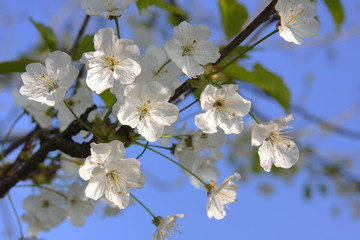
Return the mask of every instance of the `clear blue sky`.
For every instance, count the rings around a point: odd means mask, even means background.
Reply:
[[[346,200],[339,198],[334,188],[330,188],[326,197],[316,192],[313,199],[308,201],[303,198],[303,185],[310,180],[306,171],[302,171],[291,181],[287,183],[268,174],[263,174],[246,182],[239,180],[238,203],[231,204],[226,217],[220,221],[208,219],[205,211],[207,199],[205,191],[193,188],[178,167],[159,156],[149,153],[140,159],[147,178],[145,188],[132,192],[139,198],[157,215],[165,216],[185,212],[185,218],[180,220],[182,235],[176,236],[172,239],[295,239],[342,239],[346,240],[359,239],[360,233],[360,220],[353,217],[353,213]],[[360,70],[359,66],[360,40],[359,14],[360,4],[357,0],[342,1],[347,15],[341,35],[337,36],[329,14],[320,0],[318,11],[322,27],[319,37],[305,40],[305,44],[300,47],[285,42],[278,36],[274,36],[261,45],[259,50],[251,54],[251,59],[245,61],[244,65],[249,68],[254,62],[259,62],[284,78],[292,93],[292,102],[302,104],[310,111],[324,118],[333,120],[359,101],[359,82]],[[81,22],[85,16],[78,0],[74,1],[59,0],[47,1],[36,0],[30,1],[12,1],[0,0],[0,52],[0,61],[14,60],[18,54],[25,53],[39,42],[39,36],[27,17],[53,27],[58,37],[75,21]],[[139,204],[135,204],[116,217],[102,218],[100,209],[96,209],[83,228],[73,227],[68,220],[49,232],[41,233],[40,237],[48,240],[79,239],[151,239],[155,230],[150,217]],[[334,134],[324,135],[317,134],[320,130],[301,117],[297,115],[293,127],[305,130],[302,144],[315,146],[323,152],[338,151],[359,161],[360,141],[346,138]],[[226,43],[221,31],[216,0],[209,0],[199,14],[189,21],[194,25],[202,23],[207,24],[214,33],[213,41]],[[271,119],[285,114],[277,104],[250,91],[244,91],[245,98],[249,99]],[[6,239],[16,239],[18,232],[12,212],[6,199],[0,199],[0,210],[4,217],[0,217],[0,240],[11,225],[14,236]],[[0,96],[1,126],[7,126],[4,120],[11,111],[13,119],[21,112],[20,108],[14,108],[10,95],[10,89],[2,89]],[[21,202],[31,191],[21,188],[10,191],[19,212],[23,213]],[[136,15],[137,11],[133,6],[120,21],[123,37],[131,37],[127,21],[130,15]],[[86,33],[94,33],[101,27],[114,25],[94,16],[91,21]],[[356,113],[347,121],[342,121],[346,128],[359,131],[360,114]],[[267,181],[275,186],[274,195],[266,196],[259,193],[259,185]],[[301,101],[305,77],[312,75],[314,80],[311,89],[305,91],[308,95],[306,102]],[[221,172],[220,181],[235,171],[223,160],[218,165]],[[249,12],[256,11],[258,1],[240,1],[249,7]],[[25,119],[17,126],[22,126],[14,134],[31,127],[29,119]],[[183,0],[180,4],[190,11],[196,4]],[[127,156],[137,156],[139,149],[128,149]],[[21,78],[13,79],[12,87],[19,86]],[[334,206],[340,210],[340,215],[333,216]],[[72,33],[77,32],[78,26],[70,27]],[[195,105],[187,113],[196,111]],[[164,42],[155,37],[158,44]],[[177,186],[170,191],[167,187]],[[247,117],[246,122],[251,123],[251,119]],[[359,163],[354,166],[359,171]],[[329,39],[334,41],[325,45]],[[224,152],[230,151],[224,147]],[[26,231],[27,225],[22,227]]]

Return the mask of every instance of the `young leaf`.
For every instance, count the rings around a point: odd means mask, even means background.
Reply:
[[[57,48],[57,44],[58,42],[56,37],[52,29],[43,25],[43,24],[35,22],[31,17],[30,20],[32,23],[34,25],[41,35],[46,44],[50,51],[55,51]]]
[[[248,16],[246,8],[235,0],[218,0],[223,25],[227,38],[230,39],[240,32]]]
[[[340,0],[324,0],[324,1],[330,12],[332,16],[333,20],[336,25],[337,31],[339,31],[342,24],[345,18],[345,14]]]
[[[37,62],[35,60],[24,58],[26,59],[20,59],[22,60],[4,62],[0,63],[0,74],[7,74],[17,72],[26,72],[25,67],[29,64],[33,62]]]
[[[73,60],[79,60],[81,57],[83,53],[88,52],[94,51],[93,35],[85,35],[79,45],[79,46],[76,51],[74,55]]]
[[[175,13],[180,15],[185,16],[185,13],[180,9],[162,0],[139,0],[136,2],[139,12],[141,13],[142,10],[152,5],[156,5],[156,6],[165,10],[171,13]]]
[[[253,71],[249,71],[237,65],[233,64],[226,68],[225,71],[231,78],[235,78],[243,81],[251,83],[261,88],[266,93],[273,98],[288,112],[290,105],[290,93],[287,87],[281,78],[267,70],[259,64],[255,64]]]
[[[111,93],[109,89],[106,90],[100,94],[101,99],[104,101],[107,106],[112,106],[112,105],[116,100],[116,99],[115,95]]]

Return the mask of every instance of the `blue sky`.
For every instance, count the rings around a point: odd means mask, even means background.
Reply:
[[[133,194],[143,201],[156,215],[165,216],[184,212],[187,216],[179,221],[181,234],[173,239],[289,239],[358,239],[360,234],[360,220],[355,218],[347,200],[339,197],[334,188],[330,186],[328,194],[324,196],[317,192],[312,200],[304,200],[303,189],[305,183],[311,180],[305,170],[300,171],[289,183],[265,173],[248,181],[239,181],[238,201],[230,205],[225,218],[220,221],[208,219],[205,212],[207,197],[205,191],[193,188],[179,168],[167,160],[149,152],[140,159],[145,172],[148,172],[147,183],[143,189],[134,191]],[[305,39],[305,43],[300,47],[285,42],[277,35],[270,38],[260,46],[259,50],[251,53],[251,58],[243,61],[244,67],[251,67],[255,62],[259,62],[282,77],[292,92],[292,104],[301,104],[308,110],[325,119],[335,120],[341,116],[343,127],[359,131],[360,116],[358,112],[350,112],[351,107],[359,101],[359,38],[360,34],[359,19],[360,3],[356,0],[343,1],[347,17],[340,35],[334,35],[335,28],[323,3],[318,4],[318,12],[322,26],[319,36],[311,39]],[[39,36],[29,21],[28,17],[52,27],[59,38],[67,27],[73,34],[79,26],[71,27],[71,23],[82,20],[85,15],[80,6],[80,1],[67,1],[63,0],[45,1],[38,0],[17,2],[1,0],[0,18],[1,61],[13,60],[20,54],[25,53],[39,42]],[[41,233],[40,237],[48,240],[113,238],[126,239],[151,239],[156,228],[151,224],[151,218],[140,205],[136,204],[115,217],[102,218],[99,208],[88,220],[84,228],[73,227],[68,220],[49,232]],[[337,152],[355,159],[354,169],[359,173],[359,140],[355,140],[333,134],[323,135],[317,127],[302,117],[295,115],[294,130],[301,129],[302,139],[299,143],[304,146],[310,145],[327,154]],[[193,25],[204,23],[214,32],[212,39],[217,43],[227,43],[222,33],[216,1],[210,0],[191,21]],[[286,113],[274,102],[253,92],[244,90],[244,97],[250,100],[271,119]],[[1,230],[0,235],[1,240],[9,225],[13,227],[13,235],[9,239],[16,239],[18,232],[12,212],[6,199],[0,199],[0,210],[4,215],[0,219]],[[11,111],[14,120],[21,111],[12,104],[9,87],[1,92],[0,119],[5,119]],[[30,189],[19,188],[10,191],[19,212],[23,213],[21,205],[23,199],[31,193]],[[132,15],[136,15],[137,11],[133,6],[120,21],[123,37],[132,37],[127,20]],[[87,33],[94,33],[101,27],[109,26],[114,27],[112,23],[93,17],[87,29]],[[226,160],[217,164],[221,172],[220,181],[235,171]],[[259,193],[259,186],[264,183],[271,183],[275,188],[274,194],[267,196]],[[24,118],[18,125],[19,129],[14,134],[31,128],[29,119]],[[257,4],[261,1],[239,1],[249,7],[249,12],[258,11]],[[190,11],[201,1],[180,1],[181,5]],[[311,87],[303,89],[306,76],[312,76],[313,80]],[[127,149],[127,156],[137,156],[140,149]],[[11,87],[19,86],[20,78],[14,80]],[[196,111],[197,107],[193,106],[184,115]],[[164,41],[155,37],[156,44],[160,44]],[[304,93],[308,95],[305,103],[302,99]],[[253,121],[249,118],[245,118],[246,124]],[[3,120],[0,126],[7,126]],[[228,153],[229,149],[223,148],[224,152]],[[173,30],[168,28],[169,36]]]

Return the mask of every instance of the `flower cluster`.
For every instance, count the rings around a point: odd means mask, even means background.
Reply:
[[[225,206],[236,201],[237,182],[241,175],[235,172],[216,186],[215,182],[221,174],[215,164],[223,158],[221,147],[225,146],[228,134],[241,134],[244,128],[244,118],[250,114],[258,124],[253,128],[251,144],[259,148],[260,165],[266,172],[270,172],[272,165],[283,168],[291,168],[299,160],[299,150],[291,137],[286,136],[284,130],[290,128],[288,124],[294,120],[293,115],[278,118],[267,123],[261,123],[250,113],[251,102],[240,95],[238,85],[233,82],[224,84],[227,79],[221,79],[217,83],[212,80],[216,73],[221,72],[218,77],[225,76],[220,66],[212,66],[220,57],[219,49],[210,40],[211,33],[205,25],[192,26],[189,22],[184,21],[175,27],[172,36],[163,47],[151,45],[146,48],[145,54],[140,54],[140,48],[130,39],[118,39],[119,34],[111,28],[102,28],[94,34],[94,51],[83,53],[80,62],[86,69],[86,80],[79,76],[79,71],[68,54],[60,51],[53,51],[45,60],[45,64],[33,63],[27,65],[26,72],[21,75],[23,86],[12,93],[16,103],[24,108],[27,113],[31,114],[41,128],[49,128],[53,125],[52,118],[56,113],[60,132],[66,131],[71,123],[77,120],[93,137],[84,145],[90,146],[90,154],[85,160],[74,158],[64,153],[61,156],[61,168],[72,181],[67,192],[50,188],[42,189],[40,195],[27,197],[23,203],[26,212],[21,219],[29,224],[28,234],[35,238],[40,231],[47,231],[61,223],[67,217],[74,226],[84,226],[87,217],[92,214],[95,204],[104,204],[116,213],[128,207],[132,199],[143,204],[129,192],[134,188],[140,189],[144,187],[146,176],[140,169],[140,158],[146,149],[158,152],[151,147],[168,148],[148,143],[173,137],[178,143],[167,142],[167,146],[173,143],[171,149],[178,162],[165,156],[180,167],[196,188],[204,187],[209,198],[206,208],[208,218],[222,219],[226,216]],[[278,28],[281,37],[290,42],[302,44],[302,37],[316,36],[320,27],[315,18],[316,4],[307,0],[279,0],[275,7],[281,18]],[[170,100],[179,90],[185,76],[198,83],[201,93],[199,98],[201,110],[192,120],[198,130],[186,130],[177,135],[176,124],[180,118],[181,112],[191,105],[179,111],[178,106]],[[135,0],[82,0],[81,4],[88,15],[113,19],[119,17]],[[178,231],[176,221],[185,214],[171,215],[164,219],[160,216],[156,217],[145,207],[153,217],[153,223],[157,228],[153,239],[162,240]],[[108,104],[104,117],[100,117],[100,112],[93,111],[85,122],[78,118],[93,104],[93,93],[98,94],[110,94],[111,98],[117,98],[112,104]],[[145,147],[138,158],[125,158],[125,147],[135,144]],[[80,174],[81,180],[74,180]],[[211,69],[212,74],[203,69]]]

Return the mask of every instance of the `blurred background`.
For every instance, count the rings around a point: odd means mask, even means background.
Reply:
[[[221,172],[218,182],[237,171],[241,173],[242,178],[239,182],[238,201],[230,205],[225,218],[219,221],[207,218],[206,211],[207,196],[205,190],[193,188],[188,179],[176,165],[149,151],[140,159],[147,181],[143,189],[134,191],[135,195],[157,215],[165,216],[185,212],[185,218],[179,220],[181,235],[176,235],[172,239],[215,239],[219,238],[252,239],[359,239],[360,233],[360,113],[360,67],[359,62],[360,46],[360,0],[317,0],[318,18],[322,28],[319,36],[304,39],[304,44],[299,46],[286,42],[277,35],[273,35],[237,63],[252,74],[253,79],[261,78],[253,68],[258,63],[267,71],[263,78],[281,78],[287,88],[279,88],[274,92],[264,87],[256,86],[245,77],[238,82],[241,95],[252,102],[252,112],[261,119],[268,121],[287,114],[284,108],[285,103],[275,99],[283,94],[289,97],[289,111],[296,117],[292,125],[291,134],[301,150],[301,159],[292,169],[278,169],[273,167],[271,172],[267,173],[261,169],[257,155],[257,148],[251,147],[250,134],[254,122],[249,116],[245,117],[246,130],[238,136],[229,136],[227,146],[222,148],[225,158],[216,164]],[[58,48],[65,51],[69,50],[86,15],[81,7],[80,0],[54,0],[10,1],[0,0],[0,62],[16,61],[21,58],[31,58],[42,62],[50,52],[29,18],[51,28],[58,39]],[[148,44],[163,46],[173,33],[173,24],[185,17],[192,25],[206,24],[212,32],[211,40],[219,47],[226,46],[229,40],[225,30],[218,0],[178,0],[174,2],[186,15],[172,13],[153,5],[139,13],[135,3],[119,18],[121,37],[133,39],[140,47],[143,54]],[[97,208],[84,227],[76,228],[67,220],[49,232],[41,232],[38,238],[47,240],[68,239],[92,239],[112,237],[118,239],[151,239],[156,228],[151,223],[151,217],[137,203],[118,214],[104,217],[104,209]],[[0,74],[0,139],[3,141],[11,125],[23,110],[15,104],[10,94],[13,88],[21,87],[20,73]],[[15,218],[7,199],[0,200],[0,239],[19,239],[19,233]],[[261,12],[270,1],[256,0],[251,1],[237,0],[243,7],[244,20],[241,25],[245,26]],[[31,131],[36,126],[27,115],[17,123],[5,146]],[[39,190],[30,188],[13,188],[10,192],[19,215],[23,214],[22,202],[26,196]],[[115,27],[114,21],[107,21],[100,17],[91,17],[84,34],[94,35],[99,28]],[[262,25],[243,44],[250,44],[274,30],[278,19],[274,19],[270,23]],[[197,104],[182,113],[178,127],[187,122],[187,129],[195,129],[192,118],[201,110]],[[138,156],[141,148],[131,146],[125,150],[128,157]],[[178,106],[182,108],[192,101],[194,97],[190,96]],[[14,160],[19,152],[15,152],[7,156],[6,162]],[[94,98],[98,106],[105,106],[100,98]],[[23,223],[22,228],[26,232],[27,225]]]

